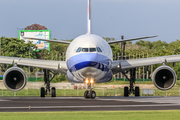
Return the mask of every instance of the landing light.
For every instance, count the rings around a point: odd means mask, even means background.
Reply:
[[[120,68],[120,65],[118,65],[117,68]]]
[[[90,81],[88,79],[85,80],[86,84]]]
[[[92,79],[91,78],[90,83],[94,83],[94,80]]]

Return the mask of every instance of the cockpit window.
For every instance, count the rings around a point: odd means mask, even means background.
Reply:
[[[98,47],[97,46],[97,51],[100,52],[102,52],[102,50]]]
[[[81,49],[83,48],[79,47],[76,52],[81,52]]]
[[[79,47],[76,51],[77,53],[80,52],[97,52],[95,51],[99,52],[103,52],[102,51],[100,47],[92,48],[83,48]]]
[[[90,52],[96,52],[96,48],[90,48]]]
[[[82,48],[82,52],[88,52],[88,48]]]

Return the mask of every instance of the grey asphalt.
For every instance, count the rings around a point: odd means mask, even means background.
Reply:
[[[58,97],[54,98],[48,97],[43,98],[37,97],[0,97],[0,112],[24,112],[45,111],[111,111],[138,110],[165,110],[180,109],[180,97],[96,97],[96,99],[86,99],[83,97]]]

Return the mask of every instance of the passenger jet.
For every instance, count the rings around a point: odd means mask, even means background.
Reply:
[[[134,87],[136,71],[136,67],[146,66],[156,64],[163,64],[159,67],[153,72],[152,79],[154,84],[158,89],[163,90],[167,90],[171,89],[174,85],[176,81],[176,74],[174,70],[168,66],[166,66],[166,63],[174,63],[180,61],[180,55],[166,56],[148,58],[128,60],[113,60],[113,54],[110,45],[116,43],[129,41],[157,37],[155,36],[143,37],[139,38],[123,40],[110,41],[106,42],[103,38],[97,35],[91,33],[91,0],[88,0],[87,19],[87,33],[76,38],[72,42],[41,39],[27,37],[23,39],[28,39],[39,40],[58,43],[69,44],[66,53],[66,61],[43,60],[37,59],[31,59],[0,56],[0,63],[5,64],[13,64],[14,66],[6,70],[4,74],[3,80],[6,87],[8,89],[15,92],[21,90],[26,86],[27,80],[27,76],[23,70],[19,66],[30,66],[31,68],[35,67],[42,68],[44,72],[44,80],[46,87],[41,87],[41,97],[45,97],[49,93],[52,97],[56,97],[56,91],[55,86],[51,88],[50,83],[54,76],[60,73],[67,75],[67,80],[74,83],[83,83],[87,84],[88,88],[89,89],[84,92],[84,96],[87,100],[89,98],[94,99],[96,96],[96,92],[92,88],[92,84],[97,83],[101,83],[111,81],[113,77],[113,74],[122,73],[128,79],[130,83],[130,87],[124,87],[124,96],[128,97],[130,93],[136,96],[140,96],[139,91],[139,86]],[[50,77],[50,73],[53,73],[54,75],[51,79]],[[127,76],[127,73],[129,73],[130,77]]]

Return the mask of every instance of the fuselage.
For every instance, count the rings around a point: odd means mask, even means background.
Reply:
[[[78,37],[72,41],[67,49],[66,55],[66,59],[68,70],[67,75],[67,79],[72,82],[77,82],[81,83],[85,81],[87,79],[93,79],[95,83],[103,82],[107,82],[111,80],[112,78],[111,68],[113,59],[113,56],[112,51],[109,45],[103,38],[93,34],[86,34]]]

